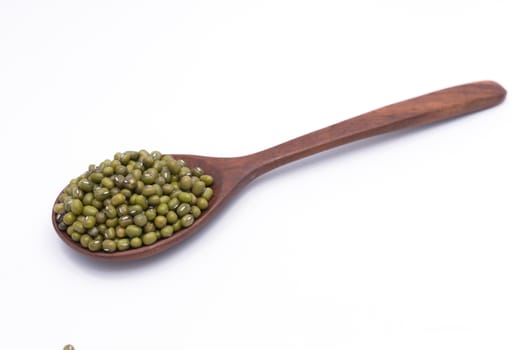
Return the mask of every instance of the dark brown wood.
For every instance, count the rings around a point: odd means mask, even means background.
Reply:
[[[215,177],[214,189],[215,194],[209,206],[190,228],[183,229],[173,236],[146,247],[116,253],[91,252],[81,247],[70,239],[66,233],[59,230],[53,214],[52,219],[54,227],[60,238],[69,246],[79,252],[94,258],[115,261],[127,261],[140,259],[158,254],[175,245],[199,230],[218,213],[220,208],[236,193],[255,178],[273,169],[316,153],[358,140],[404,128],[419,126],[471,113],[494,106],[502,102],[506,95],[505,89],[495,82],[483,81],[449,88],[387,106],[327,127],[254,154],[239,157],[227,158],[209,157],[194,155],[172,155],[176,158],[183,159],[191,166],[200,166]]]

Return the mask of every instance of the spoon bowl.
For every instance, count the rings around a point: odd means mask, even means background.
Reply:
[[[201,167],[214,177],[214,195],[207,208],[192,226],[181,230],[169,238],[162,239],[149,246],[110,253],[102,252],[91,252],[72,240],[66,232],[59,229],[55,214],[52,211],[52,223],[57,234],[68,246],[85,255],[98,259],[114,261],[127,261],[140,259],[159,254],[197,232],[215,216],[229,199],[255,178],[277,167],[326,150],[351,142],[404,128],[419,126],[468,114],[494,106],[502,102],[506,95],[505,89],[493,81],[481,81],[440,90],[381,108],[338,123],[299,137],[259,152],[244,156],[224,158],[193,155],[171,155],[176,159],[182,159],[191,167]]]

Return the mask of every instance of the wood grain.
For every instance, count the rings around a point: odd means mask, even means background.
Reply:
[[[495,82],[483,81],[449,88],[390,105],[329,126],[256,153],[244,156],[229,158],[210,157],[194,155],[171,155],[178,159],[183,159],[191,166],[200,166],[215,177],[214,189],[215,194],[209,206],[191,227],[182,230],[171,237],[160,241],[150,246],[115,253],[91,252],[81,247],[70,239],[66,233],[59,230],[53,212],[52,219],[54,227],[58,235],[68,246],[85,255],[95,258],[113,261],[126,261],[140,259],[161,253],[197,232],[213,218],[232,196],[257,177],[278,167],[314,154],[358,140],[405,128],[420,126],[468,114],[494,106],[502,102],[506,95],[505,89]]]

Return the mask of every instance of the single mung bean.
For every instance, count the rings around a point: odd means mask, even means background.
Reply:
[[[205,174],[200,176],[200,180],[204,182],[206,185],[207,186],[211,186],[213,183],[214,182],[214,178],[210,175]]]
[[[89,229],[93,228],[96,224],[96,218],[93,216],[84,216],[82,219],[82,226],[83,224],[84,228]]]
[[[71,239],[76,242],[79,242],[80,239],[82,234],[77,232],[73,232],[71,235]]]
[[[209,201],[212,197],[214,193],[213,189],[209,187],[207,187],[201,195],[201,197],[202,197]]]
[[[156,194],[148,198],[148,205],[151,206],[158,206],[156,205],[160,204],[160,197]]]
[[[123,176],[123,177],[127,175],[128,173],[127,169],[124,165],[120,164],[115,167],[115,174],[117,174],[119,176]]]
[[[103,208],[103,206],[104,206],[102,201],[95,199],[93,199],[91,203],[91,207],[92,206],[98,209],[99,210]]]
[[[138,226],[142,227],[145,226],[148,221],[148,220],[145,214],[144,213],[140,213],[133,217],[133,223]]]
[[[114,173],[114,168],[110,165],[104,168],[102,172],[104,176],[109,177],[113,175]]]
[[[72,225],[74,223],[76,219],[76,217],[72,212],[68,212],[63,216],[62,221],[68,225]]]
[[[89,228],[88,233],[89,235],[94,238],[98,236],[99,234],[99,230],[95,227],[94,227],[90,229]]]
[[[153,168],[155,168],[160,174],[160,172],[165,165],[165,162],[163,161],[157,161],[159,160],[155,161],[152,167]]]
[[[136,181],[141,180],[143,172],[139,169],[133,169],[130,173],[130,174]]]
[[[111,199],[111,204],[114,206],[118,206],[126,202],[126,199],[125,195],[119,192],[120,193],[115,194]]]
[[[191,205],[187,203],[182,203],[177,207],[176,212],[176,214],[180,217],[181,217],[187,214],[191,211]]]
[[[108,227],[104,224],[98,224],[100,225],[96,226],[97,230],[102,234],[103,234],[107,231]]]
[[[97,239],[93,239],[88,245],[88,248],[89,250],[94,252],[99,251],[102,249],[102,241]]]
[[[55,214],[58,214],[64,212],[65,208],[64,210],[64,203],[56,203],[53,207],[53,212],[54,210]]]
[[[77,220],[78,221],[73,222],[73,223],[70,227],[75,231],[73,232],[84,233],[85,233],[86,229],[83,224],[82,222]]]
[[[187,227],[191,226],[194,222],[194,217],[190,214],[185,214],[181,219],[181,223],[182,227]]]
[[[151,185],[154,183],[158,176],[158,171],[154,168],[149,168],[143,173],[141,178],[145,185]]]
[[[126,236],[125,228],[124,228],[120,226],[119,226],[115,229],[115,233],[116,237],[121,238],[127,237]]]
[[[142,194],[143,190],[145,186],[143,182],[141,181],[137,181],[136,187],[135,188],[135,192],[138,194]]]
[[[142,195],[147,196],[145,197],[150,197],[157,193],[157,191],[153,185],[145,185],[143,190],[142,191]]]
[[[163,185],[162,188],[163,193],[167,195],[172,193],[175,189],[175,188],[171,183],[167,183]]]
[[[187,176],[191,176],[191,172],[190,168],[184,165],[185,166],[182,166],[178,174],[180,176],[178,177]]]
[[[150,245],[156,242],[157,240],[157,236],[155,232],[147,232],[142,238],[144,245]]]
[[[181,166],[177,161],[170,157],[169,158],[171,159],[165,159],[167,168],[169,169],[172,175],[177,175],[179,172],[181,168]]]
[[[94,172],[89,175],[88,179],[95,184],[99,184],[100,182],[104,177],[104,175],[100,172]]]
[[[83,209],[83,205],[81,200],[77,198],[76,198],[71,201],[71,212],[76,215],[80,215],[82,213]]]
[[[179,201],[185,203],[190,203],[192,199],[191,193],[185,192],[180,192],[178,196]]]
[[[168,208],[172,210],[176,209],[180,202],[178,199],[179,198],[171,198],[169,202],[168,203]]]
[[[135,190],[136,193],[137,182],[137,178],[136,180],[132,175],[133,174],[128,174],[124,179],[122,185],[125,189],[134,190]]]
[[[127,226],[132,224],[133,223],[133,219],[130,215],[126,215],[118,218],[118,224],[122,227],[127,227]]]
[[[135,237],[130,240],[130,246],[133,248],[137,248],[141,247],[143,243],[142,244],[142,239],[139,237]]]
[[[105,230],[104,234],[103,234],[106,239],[115,239],[116,235],[116,231],[115,228],[110,227]]]
[[[166,184],[166,180],[162,177],[160,176],[155,179],[155,184],[161,187],[162,189],[162,186]]]
[[[178,219],[178,217],[175,211],[170,210],[166,215],[167,220],[168,224],[172,224],[176,222]]]
[[[130,154],[131,153],[127,152],[123,154],[122,154],[119,159],[121,163],[121,164],[126,165],[128,164],[131,158]]]
[[[163,185],[156,184],[156,183],[152,185],[155,189],[156,193],[159,197],[163,195],[162,186]]]
[[[162,154],[158,151],[152,151],[151,153],[151,157],[155,160],[159,160],[162,159]]]
[[[156,230],[156,228],[153,222],[149,222],[144,226],[143,231],[144,233],[151,232]]]
[[[87,248],[89,244],[92,240],[91,236],[90,236],[87,234],[83,234],[80,239],[80,243],[82,247]]]
[[[204,191],[206,189],[206,185],[203,181],[199,180],[195,182],[192,187],[192,193],[196,195],[196,196],[200,196]]]
[[[125,230],[127,236],[131,238],[140,236],[142,233],[142,228],[138,226],[131,224],[132,225],[128,225]]]
[[[147,209],[148,205],[148,203],[146,197],[143,195],[138,195],[135,202],[136,202],[135,204],[140,206],[144,209]]]
[[[200,196],[197,200],[196,205],[202,210],[203,210],[207,209],[209,204],[207,200],[205,198],[201,197]]]
[[[199,177],[193,175],[192,177],[191,175],[192,181],[192,187],[197,181],[201,181],[199,179]]]
[[[123,175],[113,175],[111,178],[116,187],[120,189],[123,186],[125,178]]]
[[[85,194],[82,200],[83,205],[91,205],[94,198],[93,193],[91,192],[89,192]]]
[[[107,218],[104,212],[105,211],[99,211],[95,216],[97,224],[102,224],[106,222]]]
[[[195,206],[195,205],[191,207],[191,213],[196,220],[199,216],[200,218],[201,213],[201,209],[197,206]]]
[[[194,167],[192,170],[192,174],[195,176],[199,177],[205,174],[204,173],[204,172],[202,168],[198,167]]]
[[[111,197],[119,193],[120,191],[121,190],[117,187],[115,187],[111,189],[110,192]]]
[[[106,225],[109,227],[116,227],[118,224],[118,218],[115,217],[115,218],[108,219],[106,222]]]
[[[154,162],[154,160],[152,156],[150,155],[148,155],[142,158],[142,162],[144,166],[149,168],[149,167],[153,166]]]
[[[152,222],[157,215],[156,209],[152,208],[146,210],[145,214],[147,219]]]
[[[172,180],[172,176],[168,167],[166,166],[164,166],[161,170],[159,174],[165,181],[166,184],[169,184]]]
[[[120,238],[122,239],[118,239],[117,244],[117,249],[120,251],[124,251],[129,249],[130,247],[130,240],[126,238]]]
[[[126,199],[131,198],[129,197],[133,194],[132,193],[129,189],[126,189],[124,188],[120,190],[120,193],[124,195]]]
[[[108,188],[104,187],[98,187],[94,189],[94,195],[95,199],[100,200],[98,201],[103,201],[108,198],[110,197],[110,191]]]
[[[83,191],[76,186],[74,186],[71,190],[71,194],[72,198],[82,198],[83,196]]]
[[[128,207],[128,213],[133,216],[135,216],[141,213],[143,213],[143,208],[137,205],[132,205]]]
[[[103,212],[107,218],[111,219],[117,217],[117,209],[112,205],[108,205],[104,208]]]
[[[166,215],[168,213],[169,209],[168,205],[165,203],[160,203],[157,207],[157,213],[160,215]]]
[[[69,197],[64,198],[64,209],[66,212],[70,212],[71,210],[73,199],[74,198],[67,196]]]
[[[136,200],[138,196],[138,194],[134,193],[129,197],[128,202],[129,200],[129,204],[133,205],[137,205]]]
[[[89,192],[92,191],[93,187],[93,183],[88,179],[86,178],[82,178],[84,179],[80,179],[78,183],[78,187],[83,191],[85,192]]]
[[[119,217],[128,215],[128,206],[125,204],[121,204],[121,205],[117,207],[117,216],[119,216]]]
[[[173,234],[173,226],[169,225],[164,227],[160,230],[160,234],[162,238],[166,238],[172,236]]]
[[[113,181],[108,177],[104,177],[101,181],[101,185],[109,190],[110,190],[115,186]]]
[[[165,216],[159,215],[154,220],[154,224],[159,230],[167,225],[167,219]]]
[[[117,246],[116,242],[112,239],[104,239],[102,243],[102,249],[106,252],[112,252],[116,251],[117,247]]]
[[[180,189],[181,189],[185,191],[190,190],[192,186],[192,180],[190,176],[186,175],[185,175],[180,178],[179,183]]]

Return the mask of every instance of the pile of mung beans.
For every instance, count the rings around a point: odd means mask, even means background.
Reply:
[[[148,246],[173,235],[182,229],[191,226],[207,207],[214,193],[212,187],[214,179],[199,167],[190,168],[183,160],[176,160],[168,155],[162,155],[159,151],[149,152],[142,150],[137,152],[129,151],[115,154],[112,160],[105,160],[97,166],[90,165],[87,172],[71,181],[59,197],[53,208],[58,228],[68,234],[72,240],[93,252],[103,251],[109,253]]]

